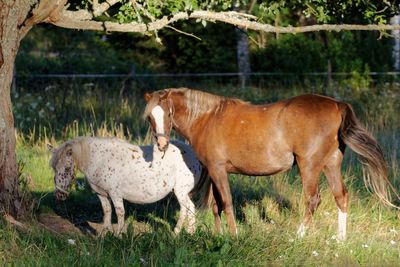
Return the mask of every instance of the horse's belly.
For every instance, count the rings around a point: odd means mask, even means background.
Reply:
[[[250,175],[270,175],[286,171],[292,167],[294,162],[294,157],[292,153],[285,153],[283,154],[266,156],[261,154],[246,155],[234,161],[231,161],[227,169],[228,172],[239,173]]]

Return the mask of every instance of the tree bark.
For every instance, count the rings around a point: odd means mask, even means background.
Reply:
[[[239,74],[239,81],[242,88],[243,89],[245,88],[246,82],[248,78],[251,71],[250,67],[249,50],[249,45],[248,40],[247,31],[243,29],[236,29],[237,35],[237,62]]]
[[[11,86],[16,55],[22,38],[29,29],[24,26],[24,22],[30,11],[32,2],[21,0],[14,1],[12,0],[2,0],[0,3],[0,211],[9,213],[16,217],[26,216],[30,205],[24,199],[24,193],[20,190],[18,182],[19,174],[16,159],[16,141],[10,91]]]
[[[395,71],[399,71],[400,69],[400,30],[392,30],[392,35],[394,38],[392,53],[393,57],[394,64],[393,67]],[[398,15],[393,17],[392,17],[390,21],[391,25],[399,25],[400,23],[400,15]]]

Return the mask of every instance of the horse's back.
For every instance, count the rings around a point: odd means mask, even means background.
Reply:
[[[312,94],[299,96],[267,105],[253,105],[245,103],[234,103],[225,106],[224,110],[219,114],[211,114],[206,126],[201,125],[202,129],[198,129],[199,134],[193,144],[198,155],[208,164],[226,164],[228,172],[246,173],[253,175],[269,175],[287,170],[294,164],[294,154],[308,153],[307,148],[314,143],[319,145],[328,139],[334,141],[339,129],[341,121],[341,112],[338,106],[338,102],[331,98]]]

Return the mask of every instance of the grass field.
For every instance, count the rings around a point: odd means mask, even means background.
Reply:
[[[123,104],[126,100],[116,99],[103,102],[115,108],[106,110],[114,119],[121,111],[123,120],[130,116],[134,119],[130,127],[142,129],[140,134],[134,134],[132,129],[116,120],[104,120],[94,109],[90,118],[68,124],[62,131],[36,126],[35,130],[20,132],[17,137],[17,156],[23,166],[21,179],[32,194],[35,201],[31,233],[19,232],[0,221],[0,261],[9,265],[24,266],[217,266],[400,266],[400,211],[380,205],[376,198],[363,186],[361,166],[354,154],[347,150],[342,170],[346,186],[350,193],[350,203],[348,225],[348,238],[344,243],[336,240],[337,220],[337,209],[325,179],[321,175],[321,204],[316,213],[306,236],[301,239],[296,236],[297,228],[301,222],[304,208],[300,177],[296,168],[289,172],[269,177],[254,177],[231,175],[230,179],[239,233],[237,238],[225,234],[216,236],[213,232],[213,219],[210,211],[201,211],[197,213],[198,228],[194,235],[183,233],[175,237],[171,230],[177,221],[178,205],[173,194],[159,202],[149,205],[135,205],[127,203],[126,220],[132,225],[145,225],[146,231],[135,231],[131,228],[119,238],[109,235],[102,238],[96,238],[88,234],[81,235],[72,233],[60,234],[45,230],[37,219],[44,214],[55,214],[67,219],[81,228],[89,221],[100,222],[102,218],[100,202],[87,186],[83,189],[74,188],[67,202],[56,203],[52,192],[54,188],[52,171],[49,165],[50,154],[47,150],[46,143],[61,144],[65,139],[80,135],[109,135],[127,138],[131,143],[142,144],[148,142],[144,137],[145,124],[140,119],[141,104]],[[390,170],[390,178],[396,188],[400,188],[399,155],[400,143],[399,105],[396,100],[400,98],[400,91],[398,87],[386,89],[376,88],[352,97],[344,92],[341,98],[352,103],[363,122],[374,132],[383,148]],[[247,92],[224,89],[218,93],[236,96],[259,104],[264,98],[270,101],[303,92],[300,88],[267,98],[268,92],[256,88]],[[89,96],[81,98],[89,108],[94,100]],[[78,179],[84,183],[84,178],[81,174]]]

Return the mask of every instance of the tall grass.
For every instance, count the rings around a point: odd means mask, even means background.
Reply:
[[[347,150],[342,170],[345,184],[350,194],[350,201],[347,242],[340,242],[336,240],[337,222],[337,207],[325,179],[322,175],[320,188],[322,201],[315,215],[305,238],[298,239],[295,232],[302,220],[304,208],[301,180],[297,169],[270,177],[251,177],[240,175],[230,175],[230,181],[239,233],[237,239],[226,234],[214,235],[212,214],[208,211],[197,212],[198,229],[195,234],[174,236],[171,230],[177,219],[178,205],[173,195],[152,205],[137,205],[126,203],[126,220],[133,225],[145,224],[150,231],[140,232],[131,229],[120,238],[109,235],[103,238],[95,238],[89,235],[57,234],[47,231],[36,221],[32,222],[32,233],[21,233],[0,222],[0,261],[9,265],[28,266],[98,266],[262,266],[400,266],[400,212],[384,206],[364,188],[361,167],[354,153]],[[87,184],[84,189],[74,188],[68,200],[63,203],[56,202],[52,193],[54,188],[52,171],[48,165],[50,154],[47,150],[46,143],[59,144],[67,139],[82,135],[117,136],[138,144],[148,144],[150,140],[146,139],[147,127],[140,115],[144,104],[137,96],[128,95],[124,97],[117,95],[102,96],[104,101],[98,104],[101,93],[95,90],[89,94],[80,94],[79,99],[83,102],[64,103],[64,107],[70,107],[69,115],[72,120],[61,125],[58,112],[64,114],[65,110],[58,110],[51,114],[44,115],[49,121],[29,124],[28,128],[18,127],[17,142],[17,159],[24,164],[23,177],[37,202],[33,217],[38,218],[44,214],[58,214],[82,228],[87,220],[101,223],[102,215],[100,203]],[[317,85],[312,91],[328,93],[354,104],[357,114],[378,139],[383,149],[390,168],[390,178],[396,189],[400,188],[399,175],[399,102],[400,91],[397,85],[383,85],[364,92],[350,95],[351,90],[347,88],[329,89]],[[269,89],[253,87],[246,90],[216,86],[209,86],[208,91],[241,98],[256,103],[271,102],[300,93],[309,92],[309,88]],[[17,118],[17,125],[27,126],[28,122]],[[26,117],[29,112],[17,109],[15,114],[22,114]],[[87,106],[87,109],[73,109],[72,105]],[[80,174],[77,179],[84,182],[84,177]],[[226,224],[223,215],[224,229]]]

